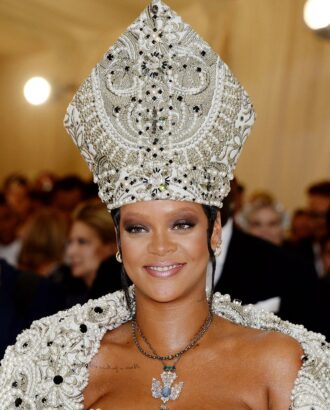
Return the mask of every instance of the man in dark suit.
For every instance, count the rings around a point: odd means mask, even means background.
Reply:
[[[315,272],[294,255],[287,251],[266,241],[243,232],[232,221],[233,197],[233,192],[225,201],[221,214],[223,222],[223,254],[217,258],[217,269],[215,277],[215,291],[230,294],[233,299],[239,299],[244,304],[278,300],[279,307],[271,310],[285,320],[304,325],[311,330],[324,331],[324,321],[320,307],[318,281]]]

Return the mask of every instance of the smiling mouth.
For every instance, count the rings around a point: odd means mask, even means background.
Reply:
[[[151,276],[159,278],[165,278],[173,276],[177,274],[185,265],[184,263],[176,263],[178,264],[162,265],[154,265],[144,266],[144,268]]]

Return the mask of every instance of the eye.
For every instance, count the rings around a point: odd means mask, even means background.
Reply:
[[[84,245],[88,243],[89,241],[87,239],[83,238],[79,238],[77,242],[78,242],[79,245]]]
[[[125,226],[125,230],[129,233],[135,234],[140,233],[146,232],[146,228],[142,225],[136,224],[132,224]]]
[[[178,230],[187,230],[193,228],[196,224],[193,222],[185,220],[179,220],[181,221],[177,221],[173,224],[173,228],[171,229]]]

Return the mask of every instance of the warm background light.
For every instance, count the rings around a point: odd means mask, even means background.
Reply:
[[[330,24],[330,0],[307,0],[304,9],[304,19],[308,27],[314,30],[317,30],[325,28]]]
[[[24,95],[26,99],[30,104],[35,105],[40,105],[44,103],[48,100],[51,91],[51,87],[49,83],[45,78],[41,77],[33,77],[27,81],[24,87]]]

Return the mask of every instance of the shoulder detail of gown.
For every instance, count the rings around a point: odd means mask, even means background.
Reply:
[[[34,322],[30,328],[17,337],[16,345],[7,348],[0,370],[0,396],[1,410],[23,409],[28,410],[51,410],[55,409],[76,410],[83,410],[83,391],[88,383],[88,365],[98,350],[104,334],[131,319],[131,314],[127,308],[124,293],[119,291],[96,300],[92,300],[82,306],[78,305],[68,310]],[[322,335],[307,331],[302,326],[283,321],[273,314],[259,309],[251,305],[242,306],[239,302],[231,301],[229,295],[214,294],[213,309],[216,314],[241,325],[269,331],[277,331],[295,338],[301,345],[304,351],[301,368],[296,379],[291,401],[291,410],[330,410],[330,347]]]

